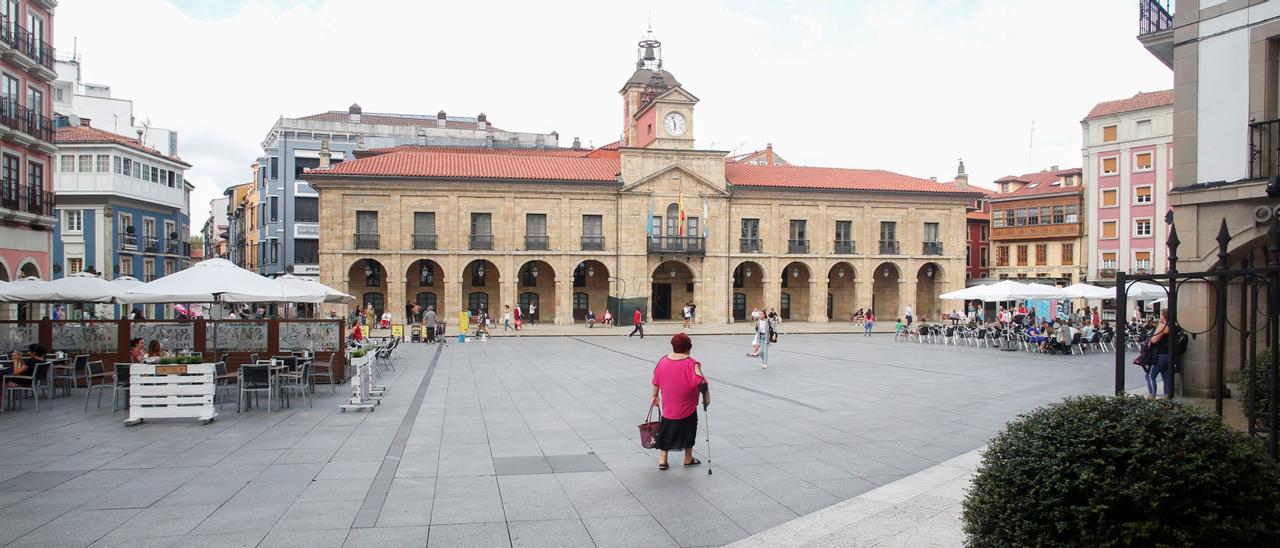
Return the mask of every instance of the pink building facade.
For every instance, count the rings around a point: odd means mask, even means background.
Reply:
[[[1172,90],[1138,94],[1131,98],[1098,103],[1082,122],[1083,138],[1083,164],[1087,218],[1088,263],[1087,278],[1090,284],[1113,285],[1116,272],[1139,273],[1157,273],[1165,271],[1167,263],[1165,214],[1169,211],[1168,192],[1173,182]]]

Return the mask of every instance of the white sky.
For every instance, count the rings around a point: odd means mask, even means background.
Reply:
[[[566,147],[576,135],[597,146],[616,140],[622,128],[619,89],[634,68],[635,46],[650,18],[664,49],[665,68],[702,101],[697,108],[696,136],[699,147],[748,151],[772,142],[777,152],[794,164],[883,169],[949,181],[962,157],[973,182],[986,185],[1003,175],[1081,164],[1080,121],[1094,103],[1172,87],[1172,72],[1146,52],[1136,39],[1137,3],[1127,0],[1008,0],[746,1],[656,0],[646,3],[582,2],[363,0],[61,0],[55,14],[55,46],[69,54],[76,38],[85,81],[112,85],[114,96],[134,100],[136,117],[179,132],[179,154],[194,166],[187,177],[194,182],[192,230],[200,229],[210,202],[227,186],[245,181],[262,140],[278,115],[298,116],[360,104],[368,112],[487,114],[497,128],[558,133]],[[1029,159],[1029,130],[1034,119],[1037,129]]]

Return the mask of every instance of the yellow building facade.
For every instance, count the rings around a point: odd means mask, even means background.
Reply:
[[[319,192],[321,281],[403,321],[407,305],[433,306],[445,319],[482,306],[497,317],[509,306],[520,306],[527,319],[531,303],[540,322],[566,325],[581,320],[589,309],[600,319],[607,307],[625,324],[636,307],[649,320],[680,320],[682,306],[692,302],[699,322],[725,323],[745,320],[753,308],[776,308],[786,321],[847,321],[855,310],[873,308],[881,321],[893,321],[911,304],[918,319],[937,319],[944,309],[938,295],[965,287],[964,255],[967,203],[979,195],[967,189],[884,171],[737,162],[724,151],[696,149],[693,135],[696,98],[644,53],[621,92],[624,105],[623,141],[597,149],[469,149],[409,146],[358,152],[356,158],[328,168],[322,152],[321,168],[308,171],[308,179]]]

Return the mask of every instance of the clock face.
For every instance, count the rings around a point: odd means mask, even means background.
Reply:
[[[674,112],[667,115],[664,123],[667,133],[672,136],[680,136],[685,132],[686,126],[686,121],[683,115],[676,112]]]

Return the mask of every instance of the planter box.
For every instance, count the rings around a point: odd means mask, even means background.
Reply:
[[[214,419],[217,414],[214,404],[216,386],[214,362],[193,364],[134,364],[130,365],[129,418],[125,422],[126,427],[138,424],[149,418],[196,418],[206,424]]]

